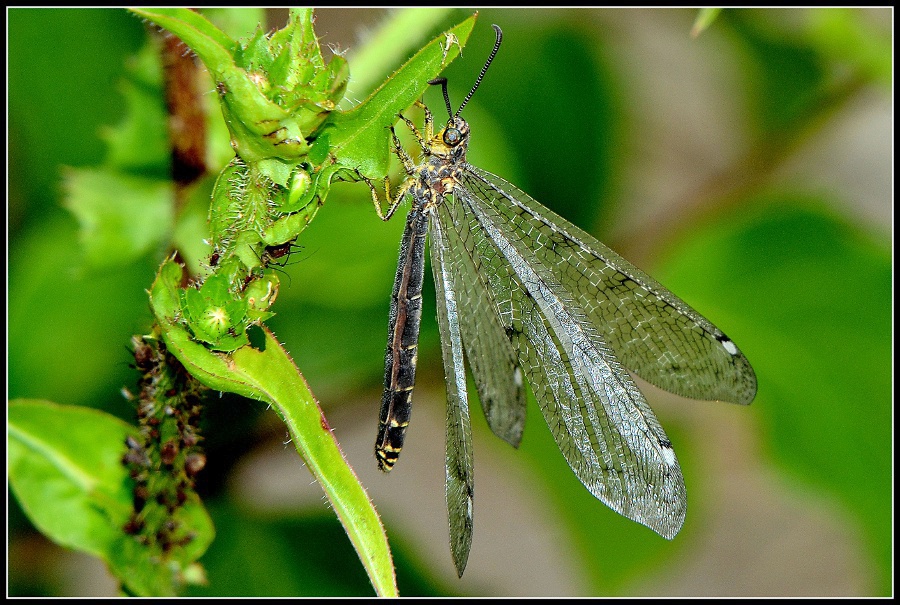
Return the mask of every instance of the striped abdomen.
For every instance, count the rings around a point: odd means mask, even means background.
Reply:
[[[386,472],[391,470],[399,455],[410,416],[412,395],[414,385],[419,331],[421,316],[421,297],[424,273],[425,247],[429,219],[424,211],[425,204],[415,199],[408,215],[405,230],[403,235],[391,303],[388,339],[385,357],[385,378],[378,433],[375,450],[380,469]]]

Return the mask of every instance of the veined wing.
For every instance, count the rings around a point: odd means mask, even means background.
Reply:
[[[490,289],[498,317],[516,353],[559,448],[576,475],[593,494],[616,511],[651,528],[670,539],[682,526],[686,508],[686,496],[682,474],[669,440],[632,379],[597,332],[551,274],[540,275],[511,241],[518,234],[507,231],[486,208],[487,202],[459,187],[454,190],[455,202],[444,201],[460,239],[474,242],[471,261]]]
[[[756,393],[756,377],[748,361],[732,341],[710,322],[656,281],[585,232],[541,205],[531,197],[503,179],[468,164],[461,183],[482,202],[483,213],[505,233],[511,233],[510,244],[519,256],[527,257],[540,278],[554,280],[583,311],[588,322],[599,332],[625,366],[649,382],[670,392],[695,399],[720,400],[749,405]]]
[[[463,346],[477,386],[480,400],[490,427],[494,433],[516,447],[520,442],[525,423],[526,403],[522,374],[515,352],[497,315],[496,308],[488,292],[476,273],[471,257],[474,252],[474,242],[460,239],[444,203],[431,210],[430,226],[431,240],[430,246],[437,302],[437,317],[440,330],[447,387],[447,425],[446,488],[452,556],[460,577],[465,568],[472,541],[474,479],[472,443],[463,358]]]
[[[466,356],[474,378],[487,422],[494,433],[515,447],[520,444],[526,417],[526,400],[521,369],[515,352],[496,312],[496,306],[488,286],[479,276],[473,259],[476,255],[473,238],[463,231],[462,236],[453,225],[446,202],[433,209],[437,219],[445,226],[442,231],[449,261],[449,267],[464,321],[460,322]],[[431,245],[436,245],[434,238]]]
[[[474,479],[472,441],[459,313],[458,295],[454,282],[448,248],[441,223],[433,208],[430,213],[431,255],[436,295],[437,320],[439,325],[447,390],[446,455],[446,497],[448,508],[451,550],[456,569],[461,577],[466,565],[472,542]]]

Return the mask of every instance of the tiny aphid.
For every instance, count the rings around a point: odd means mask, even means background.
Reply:
[[[422,303],[426,237],[429,233],[448,400],[447,421],[446,486],[452,555],[460,577],[464,571],[471,545],[473,525],[473,457],[464,358],[468,359],[486,418],[494,434],[518,447],[524,427],[526,402],[523,377],[527,379],[554,438],[572,470],[591,493],[613,509],[671,540],[683,525],[686,508],[685,484],[672,445],[628,370],[660,388],[690,398],[750,404],[756,394],[756,377],[747,359],[722,331],[653,279],[582,230],[552,212],[509,183],[466,162],[470,126],[459,115],[482,80],[501,43],[502,32],[497,25],[494,49],[461,107],[454,114],[443,77],[429,83],[441,85],[449,116],[448,126],[434,134],[432,113],[426,108],[424,137],[404,116],[422,149],[423,161],[417,165],[393,135],[394,149],[409,176],[383,214],[373,186],[373,198],[380,217],[387,221],[407,194],[413,198],[402,240],[391,304],[383,397],[375,452],[380,469],[388,472],[397,462],[410,416]]]
[[[262,264],[266,266],[273,263],[283,268],[287,265],[291,253],[297,250],[302,250],[302,246],[297,245],[293,240],[281,244],[266,247],[261,258]],[[280,262],[275,262],[283,258],[284,260]]]

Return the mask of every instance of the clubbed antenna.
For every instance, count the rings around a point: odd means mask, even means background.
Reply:
[[[502,39],[502,31],[498,25],[494,24],[492,26],[496,33],[496,41],[493,49],[489,57],[477,78],[475,83],[454,116],[454,117],[458,117],[462,110],[468,102],[480,84],[488,68],[498,52]]]
[[[458,117],[462,110],[471,98],[483,79],[491,63],[495,57],[499,49],[502,39],[502,31],[498,25],[494,24],[492,26],[496,33],[496,41],[492,51],[475,82],[472,88],[455,114],[453,113],[447,87],[447,79],[443,77],[435,78],[427,83],[431,85],[441,85],[448,113],[452,117]]]
[[[443,94],[448,112],[448,115],[452,115],[452,108],[451,103],[449,97],[447,85],[447,78],[443,77],[439,77],[429,81],[428,84],[433,85],[441,85]]]

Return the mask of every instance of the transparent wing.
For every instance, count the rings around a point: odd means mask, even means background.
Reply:
[[[483,201],[483,215],[510,236],[510,244],[520,256],[526,256],[541,278],[554,280],[583,311],[587,321],[599,332],[625,366],[649,382],[670,392],[696,399],[721,400],[744,404],[750,403],[756,394],[756,377],[748,361],[731,340],[710,322],[656,281],[588,234],[552,212],[505,180],[467,164],[462,181],[464,188]]]
[[[687,504],[682,474],[670,442],[631,377],[602,338],[552,274],[540,275],[511,241],[520,235],[507,229],[488,209],[488,201],[457,187],[453,203],[445,202],[460,240],[471,241],[473,265],[489,284],[498,318],[514,348],[552,434],[571,468],[591,493],[618,512],[657,531],[666,538],[673,538],[683,523]]]
[[[462,343],[461,338],[457,293],[454,287],[445,235],[440,222],[432,211],[430,218],[431,254],[436,294],[437,321],[439,325],[447,389],[446,485],[451,551],[460,578],[465,568],[471,547],[473,527],[473,506],[474,484],[473,452]]]
[[[494,433],[515,447],[520,443],[526,416],[526,400],[522,372],[515,352],[503,326],[499,320],[489,287],[478,275],[474,259],[476,255],[472,238],[462,239],[454,226],[446,204],[441,204],[434,211],[443,227],[448,264],[458,299],[461,319],[460,324],[466,355],[473,374],[487,422]]]

